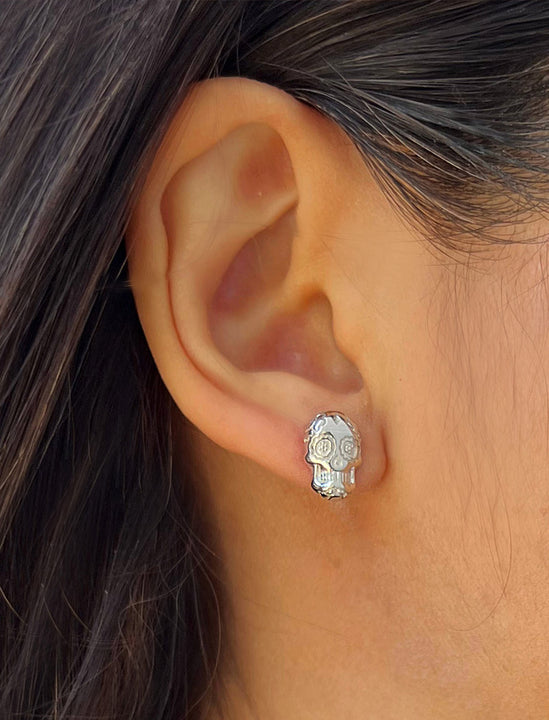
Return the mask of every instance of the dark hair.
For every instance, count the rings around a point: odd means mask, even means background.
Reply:
[[[528,213],[546,211],[549,194],[548,147],[549,3],[538,0],[153,0],[9,0],[0,4],[0,490],[1,716],[7,718],[190,718],[214,680],[216,664],[224,648],[222,583],[198,496],[191,450],[184,451],[181,466],[173,465],[172,402],[158,375],[142,333],[127,280],[123,236],[140,183],[169,122],[192,82],[217,75],[242,75],[276,85],[336,121],[350,136],[396,207],[443,253],[459,253],[499,241],[496,227]]]

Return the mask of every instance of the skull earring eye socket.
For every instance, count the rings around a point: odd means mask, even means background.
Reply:
[[[328,458],[332,454],[335,449],[335,445],[334,441],[332,437],[328,435],[324,435],[319,437],[314,445],[313,452],[319,457],[323,459]]]
[[[357,455],[357,446],[352,437],[343,438],[340,444],[340,449],[343,456],[350,460],[356,459]]]

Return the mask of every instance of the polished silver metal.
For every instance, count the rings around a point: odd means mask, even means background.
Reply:
[[[361,463],[361,441],[359,432],[353,422],[341,412],[327,411],[316,415],[307,428],[304,441],[308,449],[304,460],[313,467],[312,489],[325,498],[346,497],[355,487],[355,470]]]

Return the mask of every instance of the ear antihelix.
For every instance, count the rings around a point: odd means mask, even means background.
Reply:
[[[275,131],[262,123],[249,123],[230,132],[214,146],[185,164],[174,176],[166,187],[161,204],[162,217],[170,243],[169,273],[171,278],[185,280],[207,301],[212,297],[226,271],[247,241],[280,218],[297,200],[296,186],[283,141]]]

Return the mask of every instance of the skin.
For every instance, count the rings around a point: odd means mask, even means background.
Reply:
[[[191,423],[178,430],[194,460],[212,545],[222,562],[224,635],[214,702],[203,701],[206,720],[345,720],[547,718],[549,711],[546,671],[549,664],[549,567],[548,398],[546,374],[549,367],[547,222],[540,219],[500,231],[510,239],[542,242],[489,247],[484,254],[454,263],[411,229],[386,199],[348,139],[337,126],[279,90],[248,79],[220,78],[199,83],[177,113],[148,173],[127,234],[130,277],[140,318],[158,369],[179,410]],[[303,431],[316,412],[335,409],[350,415],[362,434],[363,456],[355,491],[344,500],[325,500],[310,489],[311,470],[304,460]]]

